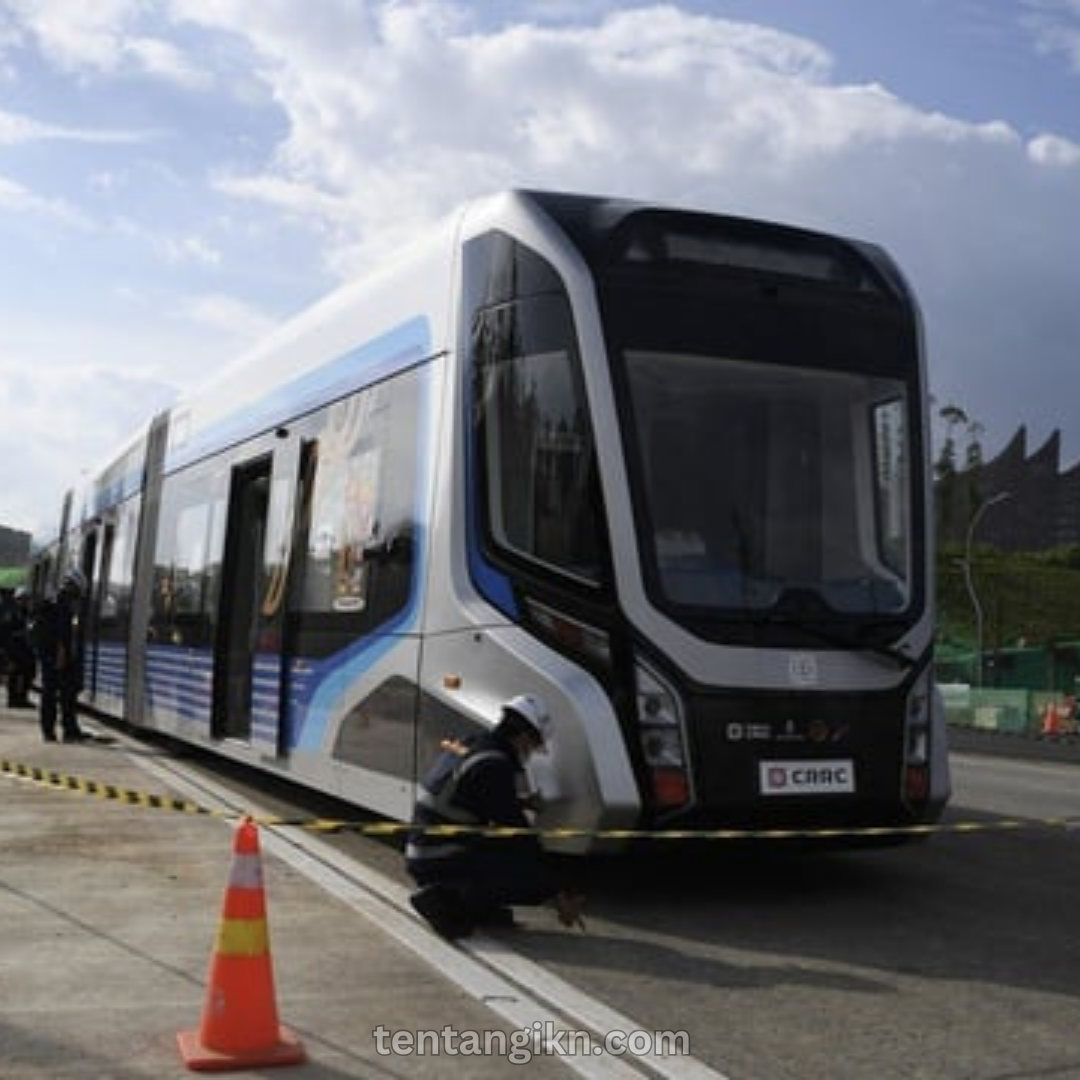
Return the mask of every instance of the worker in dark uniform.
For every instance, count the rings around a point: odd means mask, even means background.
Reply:
[[[11,607],[7,614],[5,630],[5,647],[8,663],[8,705],[12,708],[26,708],[31,706],[28,695],[36,673],[36,658],[30,640],[31,597],[26,587],[20,587],[15,591]]]
[[[502,839],[477,835],[441,836],[418,830],[411,835],[406,848],[406,867],[420,888],[409,897],[413,906],[443,937],[467,937],[478,925],[513,925],[512,905],[553,904],[563,925],[582,925],[579,898],[559,889],[545,852],[534,834]],[[442,753],[422,781],[413,817],[417,826],[459,825],[529,827],[518,783],[528,758],[543,747],[550,717],[542,703],[531,695],[519,695],[503,706],[501,719],[492,731],[463,742],[444,741]]]
[[[64,742],[82,742],[90,737],[80,729],[77,717],[77,699],[82,687],[82,662],[79,653],[78,624],[82,601],[86,591],[86,578],[77,568],[66,572],[56,596],[43,601],[38,607],[31,634],[40,665],[41,689],[39,706],[42,735],[46,742],[56,742],[56,725],[58,712]]]

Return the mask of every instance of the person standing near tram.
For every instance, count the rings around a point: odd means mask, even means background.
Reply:
[[[30,594],[23,585],[15,590],[10,602],[5,605],[3,615],[3,651],[6,655],[8,704],[9,708],[27,708],[31,706],[28,695],[36,673],[36,658],[30,640]]]
[[[79,726],[77,715],[77,699],[82,687],[82,662],[79,653],[78,622],[86,589],[86,578],[77,568],[67,572],[55,597],[41,601],[33,621],[32,640],[38,659],[41,675],[40,722],[43,739],[49,743],[57,740],[56,724],[59,717],[63,742],[81,742],[90,738]]]

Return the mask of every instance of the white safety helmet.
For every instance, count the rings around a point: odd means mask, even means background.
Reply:
[[[530,694],[523,694],[515,697],[501,706],[504,717],[510,713],[523,720],[534,730],[540,742],[546,745],[551,729],[551,719],[546,707],[540,699]]]

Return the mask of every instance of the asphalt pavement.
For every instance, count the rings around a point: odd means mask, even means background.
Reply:
[[[1080,764],[1080,735],[1070,734],[1044,736],[1031,732],[1001,732],[961,726],[951,726],[948,735],[950,749],[957,752],[974,753],[1018,759]]]

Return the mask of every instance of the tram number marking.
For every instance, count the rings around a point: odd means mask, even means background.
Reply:
[[[839,759],[833,760],[798,761],[764,761],[759,763],[761,794],[775,796],[817,794],[850,794],[855,792],[854,763],[850,760]]]
[[[767,723],[753,723],[729,722],[725,728],[725,737],[730,742],[752,741],[767,742],[773,741],[774,733],[771,725]]]

